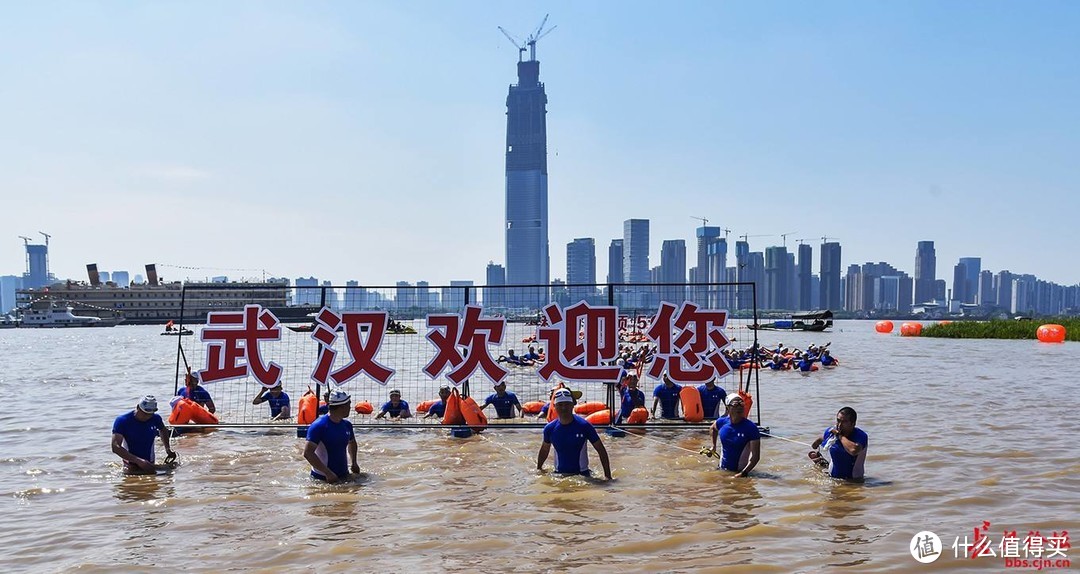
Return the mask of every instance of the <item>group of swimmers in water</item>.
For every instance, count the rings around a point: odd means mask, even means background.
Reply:
[[[713,380],[697,387],[706,417],[714,420],[710,427],[711,445],[701,453],[720,458],[719,468],[747,477],[760,461],[760,430],[747,417],[749,396],[741,392],[729,394]],[[593,424],[573,411],[583,393],[560,385],[552,390],[544,410],[554,409],[554,416],[540,415],[548,418],[537,460],[537,468],[543,470],[546,460],[554,449],[554,473],[591,476],[586,446],[591,445],[598,455],[606,478],[612,479],[609,456]],[[349,419],[352,398],[341,389],[326,393],[317,419],[308,427],[304,458],[311,465],[312,478],[334,483],[359,472],[354,428]],[[112,450],[122,461],[127,472],[139,474],[152,473],[175,466],[176,454],[171,447],[168,427],[157,413],[158,405],[155,396],[145,396],[132,410],[118,417],[113,424]],[[868,439],[866,432],[855,426],[858,414],[850,407],[844,407],[837,413],[836,424],[826,429],[814,442],[808,456],[817,464],[829,467],[830,476],[861,482]],[[661,419],[680,419],[679,406],[683,388],[666,377],[653,391],[654,400],[649,414],[656,419],[659,406]],[[622,407],[613,424],[622,425],[635,410],[645,408],[645,395],[638,387],[638,375],[627,371],[617,385]],[[522,405],[515,394],[507,390],[505,382],[499,382],[480,408],[494,406],[498,419],[524,416]],[[272,419],[286,420],[290,417],[289,398],[279,384],[259,391],[252,404],[268,403]],[[398,389],[392,389],[376,418],[404,419],[414,415]],[[197,402],[212,412],[216,409],[212,399],[195,375],[189,375],[177,396]],[[439,400],[427,406],[426,418],[443,416],[452,390],[447,384],[439,388]],[[155,464],[154,444],[156,436],[161,438],[167,456],[163,465]],[[826,454],[817,452],[823,446]]]

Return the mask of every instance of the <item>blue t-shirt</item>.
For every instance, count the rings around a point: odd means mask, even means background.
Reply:
[[[111,432],[123,435],[125,447],[132,454],[153,463],[155,459],[154,440],[159,434],[159,429],[166,428],[161,416],[153,413],[148,420],[139,422],[134,411],[130,411],[116,418]]]
[[[720,468],[732,471],[739,471],[745,466],[749,457],[749,443],[754,440],[760,440],[760,434],[756,424],[748,419],[744,419],[737,424],[732,424],[729,419],[719,430],[719,440],[722,446],[722,453]]]
[[[832,477],[843,479],[863,479],[863,465],[868,444],[868,435],[856,426],[849,440],[863,446],[857,456],[853,456],[844,448],[839,439],[828,449],[832,462],[830,473]],[[827,442],[829,440],[831,427],[824,431],[822,439]]]
[[[645,395],[639,388],[632,391],[628,388],[624,388],[621,392],[621,407],[619,417],[621,419],[629,417],[634,408],[641,407],[645,407]]]
[[[269,393],[265,393],[263,397],[270,407],[270,417],[276,417],[280,414],[283,407],[288,407],[290,404],[289,396],[284,391],[277,397],[275,397]]]
[[[820,359],[822,365],[827,366],[835,365],[836,361],[831,355],[822,355]]]
[[[189,395],[188,389],[186,386],[182,387],[178,390],[177,395],[189,399],[198,404],[204,406],[212,400],[211,396],[205,388],[200,385],[196,387],[194,392]]]
[[[327,414],[320,417],[307,428],[307,441],[317,444],[316,454],[328,468],[342,479],[348,476],[347,447],[350,441],[354,440],[353,426],[351,422],[345,419],[335,424]],[[310,476],[318,479],[325,480],[325,476],[313,469]]]
[[[680,394],[682,387],[676,383],[669,387],[665,383],[661,383],[654,388],[653,396],[660,399],[661,412],[661,418],[668,419],[677,419],[678,406],[680,402]]]
[[[801,359],[797,364],[800,371],[805,372],[809,372],[812,368],[814,360],[812,359]]]
[[[440,399],[439,401],[429,407],[428,414],[434,416],[442,417],[445,415],[446,403],[445,401]]]
[[[395,408],[391,401],[388,401],[383,404],[381,408],[381,413],[387,413],[392,418],[406,418],[411,415],[408,403],[404,400],[400,400]]]
[[[700,393],[704,416],[708,418],[719,416],[719,406],[724,403],[727,395],[726,390],[716,384],[710,392],[706,385],[701,385],[696,388]]]
[[[481,408],[482,409],[489,405],[494,405],[497,413],[497,418],[504,419],[514,417],[514,405],[521,406],[516,394],[507,390],[501,397],[496,393],[487,396]]]
[[[574,421],[564,426],[559,419],[552,420],[544,427],[543,434],[544,443],[549,443],[554,447],[555,457],[555,472],[560,473],[589,475],[587,448],[589,444],[600,439],[593,425],[580,416],[574,414]]]
[[[544,418],[547,414],[551,406],[550,402],[544,404],[538,414],[538,418]]]

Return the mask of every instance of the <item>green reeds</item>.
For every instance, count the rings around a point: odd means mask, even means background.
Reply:
[[[957,321],[945,324],[935,324],[926,326],[922,331],[921,337],[953,338],[1012,339],[1037,339],[1036,332],[1042,324],[1060,324],[1066,328],[1066,341],[1080,341],[1080,318],[1048,318],[1047,319],[1021,320]]]

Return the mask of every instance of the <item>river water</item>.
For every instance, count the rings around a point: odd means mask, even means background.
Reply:
[[[223,430],[174,440],[183,465],[171,475],[126,478],[109,447],[111,423],[143,394],[172,395],[177,344],[150,325],[104,329],[0,330],[0,570],[17,571],[193,570],[463,572],[467,571],[590,572],[706,571],[724,568],[759,572],[888,571],[1002,568],[1002,558],[955,559],[952,544],[986,521],[995,546],[1005,531],[1080,532],[1080,461],[1077,456],[1079,344],[904,338],[875,334],[872,322],[842,321],[828,334],[784,334],[787,345],[830,341],[841,367],[808,375],[761,373],[761,422],[776,435],[810,443],[846,404],[855,408],[870,439],[866,484],[844,484],[826,478],[807,460],[805,447],[773,438],[762,441],[763,459],[750,479],[735,479],[695,452],[709,440],[704,430],[651,430],[641,436],[605,437],[616,481],[607,482],[540,474],[534,469],[539,429],[494,429],[469,439],[451,439],[443,429],[359,431],[361,481],[339,486],[312,483],[301,457],[303,442],[287,429]],[[939,534],[945,547],[939,561],[922,566],[908,553],[912,535],[925,529]]]

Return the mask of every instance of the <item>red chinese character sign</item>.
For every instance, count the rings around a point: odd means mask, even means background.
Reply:
[[[260,353],[260,343],[267,341],[280,341],[281,329],[277,318],[272,312],[257,305],[246,305],[243,311],[213,312],[208,314],[205,328],[200,331],[200,339],[207,347],[207,367],[199,372],[202,382],[209,383],[253,377],[264,386],[269,387],[277,383],[282,377],[282,367],[274,362],[264,363]]]
[[[618,352],[617,328],[618,324],[617,307],[593,307],[582,301],[563,310],[556,304],[547,305],[542,312],[547,324],[538,329],[539,337],[547,346],[546,360],[537,372],[544,381],[549,381],[556,375],[566,380],[580,382],[617,381],[622,368],[608,364],[616,359]]]
[[[723,310],[704,310],[687,300],[680,308],[669,302],[662,302],[646,333],[647,337],[657,345],[656,355],[648,373],[652,378],[659,378],[666,373],[675,383],[690,384],[700,384],[714,378],[727,375],[732,369],[719,351],[731,343],[723,331],[727,320],[727,312]]]
[[[426,337],[437,350],[437,355],[422,369],[430,379],[436,379],[445,371],[449,371],[446,376],[454,385],[459,385],[480,369],[484,376],[494,383],[500,382],[508,375],[508,371],[497,363],[491,356],[488,346],[501,344],[506,323],[505,318],[481,318],[482,307],[467,304],[464,316],[453,314],[434,314],[427,317],[428,333]]]
[[[387,312],[346,312],[339,314],[325,306],[316,317],[316,327],[310,337],[319,344],[319,357],[311,375],[311,379],[324,385],[332,382],[336,385],[341,385],[362,374],[385,386],[396,371],[380,363],[377,359],[389,320]],[[337,341],[339,329],[343,334],[350,357],[349,362],[337,370],[332,370],[338,351],[333,347]]]

